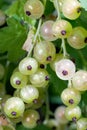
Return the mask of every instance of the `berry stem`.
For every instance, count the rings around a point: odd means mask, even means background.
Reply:
[[[72,83],[71,80],[68,80],[68,87],[71,88],[72,87]]]
[[[38,25],[36,33],[33,40],[33,43],[35,43],[37,38],[39,34],[40,29],[42,21],[42,19],[40,19]]]
[[[65,41],[62,37],[62,42],[61,49],[62,47],[64,57],[66,57],[68,55],[66,50]]]
[[[34,46],[36,42],[38,36],[39,38],[39,31],[41,26],[42,20],[43,19],[40,19],[38,25],[37,30],[32,42],[33,43],[31,49],[31,51],[30,49],[27,55],[28,56],[30,56],[34,47]]]
[[[54,0],[53,2],[56,9],[58,15],[57,20],[61,19],[61,17],[59,8],[59,4],[58,0]]]

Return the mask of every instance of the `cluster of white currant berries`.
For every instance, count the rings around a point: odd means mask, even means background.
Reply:
[[[65,115],[67,119],[67,120],[72,121],[74,121],[75,122],[77,126],[77,130],[82,130],[84,127],[87,128],[87,118],[82,117],[82,113],[80,108],[79,105],[79,104],[81,100],[81,95],[82,91],[86,91],[87,89],[87,71],[83,70],[81,70],[75,71],[75,65],[71,60],[67,59],[62,59],[58,61],[55,65],[55,67],[56,73],[59,78],[63,80],[68,80],[69,82],[68,87],[63,90],[61,94],[61,99],[65,106],[67,106],[65,110]],[[84,122],[84,126],[80,125],[80,123],[83,124]]]
[[[40,120],[40,116],[38,111],[36,109],[42,106],[43,102],[44,103],[50,77],[46,69],[47,64],[50,64],[51,68],[55,71],[56,75],[62,80],[68,80],[69,83],[67,88],[62,91],[61,96],[62,102],[68,107],[60,108],[64,110],[63,112],[63,116],[65,111],[65,118],[61,119],[60,123],[62,119],[66,123],[69,121],[74,121],[77,125],[77,130],[87,130],[87,118],[85,118],[81,117],[81,110],[79,106],[78,106],[80,102],[81,98],[81,92],[87,90],[87,71],[83,70],[80,70],[76,71],[76,67],[74,63],[69,58],[67,55],[65,47],[65,39],[67,39],[68,44],[72,47],[76,49],[81,49],[85,47],[87,42],[87,30],[84,28],[80,26],[73,28],[70,22],[61,17],[61,13],[62,13],[64,17],[70,20],[74,20],[78,18],[80,16],[81,12],[81,5],[79,1],[77,0],[51,0],[54,4],[54,6],[58,14],[58,16],[55,21],[51,20],[46,20],[46,21],[41,18],[44,13],[45,8],[43,4],[40,0],[27,0],[24,6],[24,11],[27,16],[32,19],[40,19],[39,22],[38,27],[35,33],[34,26],[28,29],[34,33],[31,40],[31,37],[28,37],[30,43],[29,44],[27,40],[27,47],[29,48],[30,52],[27,53],[30,55],[28,55],[19,62],[18,66],[14,71],[10,79],[10,84],[11,82],[12,87],[16,89],[14,93],[13,97],[7,98],[9,99],[5,101],[3,108],[5,115],[11,120],[15,119],[15,122],[19,122],[21,121],[24,126],[28,128],[34,128]],[[61,39],[62,43],[61,49],[63,50],[62,53],[56,54],[56,49],[55,45],[56,44],[51,41],[56,41],[57,39]],[[55,119],[60,118],[59,114],[57,117],[57,112],[55,112]]]

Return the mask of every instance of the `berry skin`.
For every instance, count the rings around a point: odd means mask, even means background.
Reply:
[[[27,84],[28,80],[27,76],[25,75],[24,75],[18,71],[16,72],[14,72],[11,77],[10,80],[10,82],[12,86],[13,87],[17,89],[19,89],[23,87]]]
[[[61,106],[57,107],[54,113],[54,116],[57,122],[59,122],[61,124],[67,124],[68,122],[68,121],[65,116],[65,111],[66,107],[64,106]]]
[[[58,61],[62,59],[63,59],[64,55],[63,57],[63,54],[58,54],[60,53],[56,54],[55,59],[54,58],[53,62],[50,63],[50,66],[53,71],[55,71],[55,66]]]
[[[36,127],[38,122],[40,118],[39,114],[36,110],[30,109],[29,109],[25,111],[23,115],[22,122],[23,126],[27,128],[31,128],[29,129]]]
[[[30,80],[31,84],[32,84],[36,87],[45,87],[49,82],[49,76],[48,72],[44,69],[38,69],[36,73],[30,76]]]
[[[41,1],[39,0],[29,0],[25,3],[24,7],[24,11],[26,15],[34,19],[38,19],[39,18],[43,15],[44,11],[44,7]]]
[[[55,59],[56,51],[55,45],[51,42],[47,41],[41,41],[40,43],[36,44],[36,46],[34,48],[34,56],[37,61],[42,64],[47,64],[51,62]]]
[[[62,8],[64,0],[56,0],[58,1],[58,5],[57,5],[54,3],[55,8],[58,9],[55,7],[59,6],[59,10],[62,12]]]
[[[41,27],[40,30],[40,34],[42,37],[44,39],[48,41],[53,41],[57,39],[53,34],[52,31],[52,27],[54,22],[51,20],[47,20],[49,21],[44,22]]]
[[[77,121],[81,116],[81,110],[79,106],[75,106],[75,107],[70,106],[68,107],[67,107],[65,111],[65,115],[67,119],[67,120],[75,122],[77,122]]]
[[[16,97],[12,97],[8,99],[5,103],[4,107],[4,111],[7,116],[11,118],[16,118],[22,116],[25,109],[25,106],[21,98]]]
[[[38,99],[39,95],[38,89],[34,87],[35,86],[28,84],[30,85],[27,85],[20,90],[20,96],[25,103],[31,103],[36,99]]]
[[[74,76],[76,67],[75,66],[75,65],[71,60],[67,59],[61,59],[60,61],[56,62],[55,67],[56,74],[60,79],[64,80],[68,80],[72,78]]]
[[[52,29],[53,35],[58,38],[67,38],[70,34],[72,30],[72,25],[66,20],[60,19],[62,20],[58,20],[54,22]]]
[[[77,1],[79,0],[66,0],[63,2],[62,9],[63,15],[67,18],[71,20],[75,20],[76,19],[80,16],[81,12],[81,6],[80,2]]]
[[[87,89],[87,71],[83,70],[80,70],[75,73],[73,78],[72,79],[72,83],[74,88],[80,91],[86,91]]]
[[[78,120],[77,123],[77,130],[87,130],[87,118],[82,118]]]
[[[36,72],[38,68],[38,61],[37,63],[36,59],[29,57],[25,57],[24,59],[20,61],[19,66],[19,70],[22,74],[26,75],[30,75]]]
[[[61,95],[61,99],[65,105],[70,106],[76,106],[78,103],[79,105],[79,103],[81,99],[81,95],[79,91],[73,88],[68,88],[64,89]]]
[[[67,39],[69,45],[74,48],[77,49],[81,49],[85,47],[87,43],[87,30],[86,30],[82,27],[78,26],[80,27],[75,27],[72,31],[70,35]]]

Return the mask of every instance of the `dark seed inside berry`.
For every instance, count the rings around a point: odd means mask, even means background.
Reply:
[[[16,80],[16,84],[19,85],[21,84],[21,81],[20,80]]]
[[[68,75],[68,71],[64,70],[63,69],[62,73],[64,76]]]
[[[30,64],[28,67],[27,65],[27,70],[31,70],[32,68],[32,66]]]
[[[70,99],[69,102],[70,104],[74,104],[74,100],[72,99]]]
[[[30,11],[26,11],[26,15],[30,16],[31,14],[31,12]]]
[[[64,30],[62,30],[61,33],[62,35],[66,35],[66,31]]]
[[[11,116],[16,116],[17,113],[13,111],[11,114],[13,115]]]
[[[73,116],[72,121],[76,123],[77,122],[77,118],[75,116],[74,118]]]
[[[48,80],[50,79],[49,76],[45,76],[45,80],[49,81]]]
[[[81,8],[78,8],[77,11],[77,13],[80,13],[81,12]]]
[[[51,61],[52,57],[50,56],[48,56],[46,60],[49,61]]]
[[[84,41],[86,44],[87,42],[87,36]]]

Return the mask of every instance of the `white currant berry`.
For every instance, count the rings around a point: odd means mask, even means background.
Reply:
[[[35,100],[38,99],[39,95],[39,93],[38,89],[33,86],[34,85],[28,84],[30,85],[27,85],[20,90],[20,96],[25,103],[31,103]]]
[[[67,38],[70,34],[72,30],[72,27],[71,23],[66,20],[63,19],[55,21],[52,27],[52,32],[55,37],[60,38]]]
[[[16,97],[12,97],[8,99],[7,100],[5,103],[4,107],[4,111],[7,116],[11,118],[16,118],[22,116],[25,109],[25,106],[21,98]]]
[[[65,116],[65,111],[66,107],[64,106],[60,106],[56,108],[54,114],[54,116],[57,122],[59,122],[61,124],[67,124],[68,122],[68,121]]]
[[[57,62],[56,62],[55,66],[55,70],[58,77],[63,80],[68,80],[72,78],[74,76],[76,68],[75,65],[71,60],[67,59],[63,59],[61,60]]]
[[[80,70],[75,73],[73,78],[72,79],[73,87],[78,90],[81,91],[86,91],[87,89],[87,71],[83,70]]]
[[[70,106],[66,108],[65,113],[66,118],[70,121],[77,122],[77,121],[81,116],[81,110],[79,106],[75,106],[75,107]]]
[[[76,106],[78,103],[79,105],[79,103],[81,99],[81,95],[79,91],[73,88],[67,88],[63,90],[61,94],[61,98],[64,104],[68,106]]]
[[[81,12],[81,5],[79,1],[77,0],[64,0],[62,7],[62,11],[64,16],[69,19],[74,20],[78,18],[80,16]]]
[[[40,32],[40,36],[41,34],[42,38],[48,41],[53,41],[57,39],[53,34],[52,31],[52,27],[54,22],[51,20],[49,20],[45,22],[41,25]]]
[[[78,120],[76,126],[77,124],[77,130],[87,130],[87,118],[82,118]]]
[[[19,66],[19,70],[22,74],[26,75],[30,75],[36,72],[38,67],[38,63],[35,58],[30,57],[26,57],[20,61]]]
[[[44,6],[40,0],[27,0],[24,6],[24,11],[26,14],[28,16],[32,18],[37,19],[41,17],[43,15],[44,11]]]

